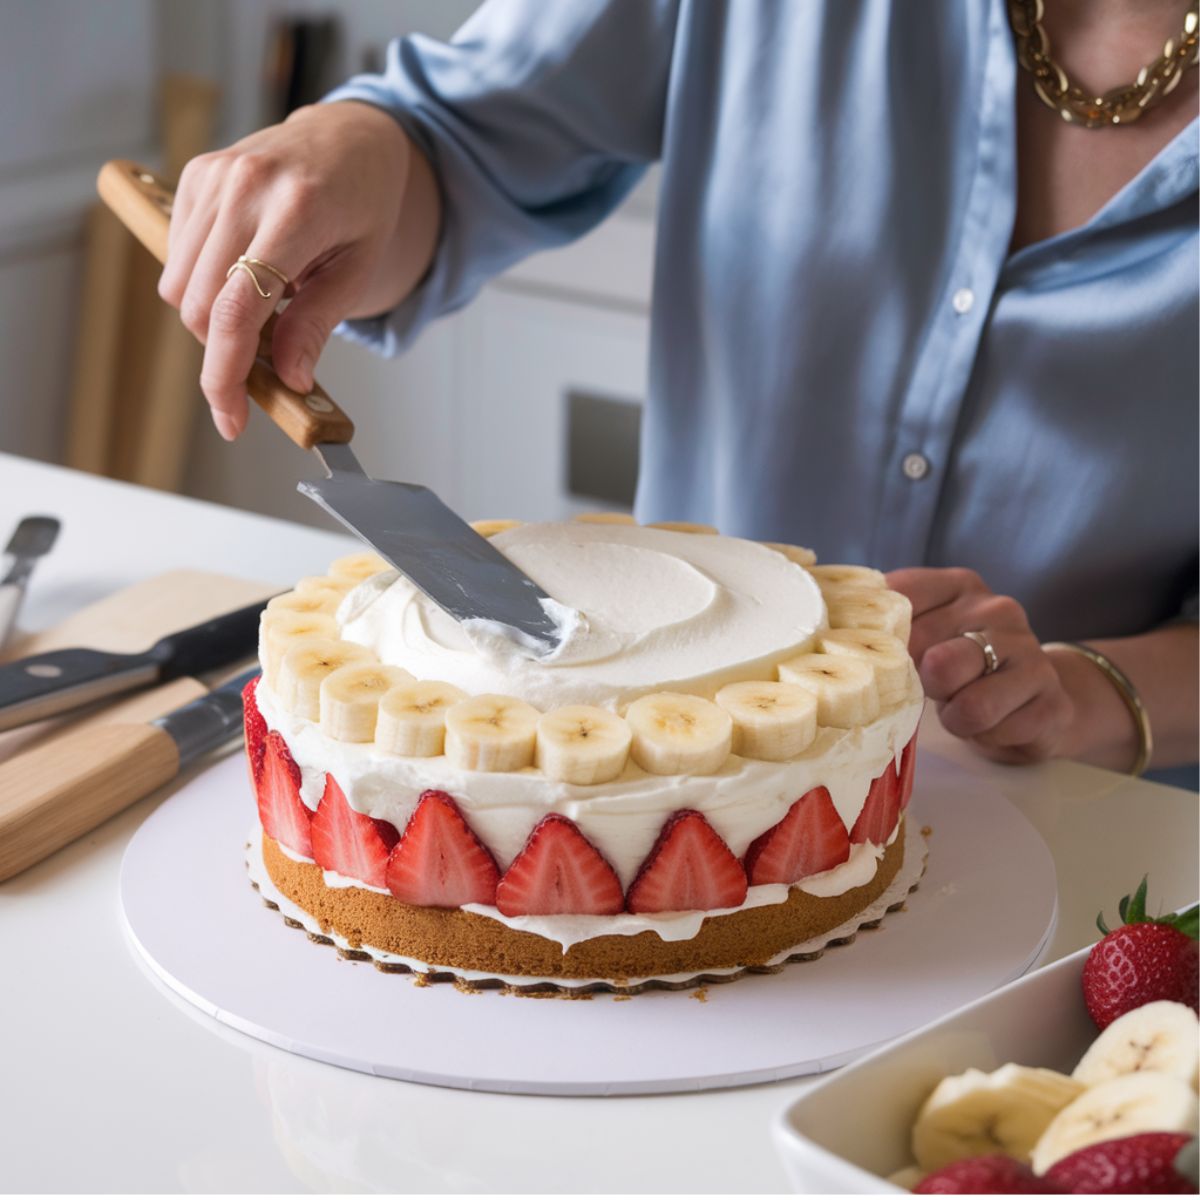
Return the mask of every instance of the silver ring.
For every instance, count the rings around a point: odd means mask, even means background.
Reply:
[[[980,648],[983,653],[985,661],[983,675],[988,676],[997,670],[1001,664],[994,648],[983,631],[966,631],[959,635],[972,641]]]

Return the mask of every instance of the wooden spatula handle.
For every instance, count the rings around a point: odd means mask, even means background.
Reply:
[[[174,778],[179,768],[179,754],[174,740],[162,729],[150,724],[114,723],[80,729],[21,754],[0,766],[0,881],[8,878],[36,863]]]
[[[309,394],[297,393],[285,385],[274,372],[270,357],[271,336],[276,318],[273,314],[263,327],[258,356],[247,382],[248,394],[289,438],[304,449],[311,449],[316,443],[348,443],[355,432],[352,421],[316,382]],[[173,187],[150,170],[128,160],[113,160],[102,166],[97,183],[100,196],[117,217],[160,262],[166,262],[171,207],[174,196]]]

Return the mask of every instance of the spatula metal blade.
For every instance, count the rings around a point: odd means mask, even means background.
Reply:
[[[328,480],[300,482],[298,488],[378,552],[417,587],[459,622],[480,618],[509,626],[535,643],[539,654],[551,653],[558,646],[563,632],[542,603],[548,595],[456,514],[431,490],[420,485],[374,480],[363,474],[335,469]],[[322,445],[316,448],[331,467],[331,448]]]

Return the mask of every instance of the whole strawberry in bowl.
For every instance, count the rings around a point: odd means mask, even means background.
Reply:
[[[1046,1172],[1045,1179],[1067,1192],[1097,1194],[1195,1194],[1198,1188],[1183,1159],[1194,1156],[1196,1139],[1185,1132],[1146,1132],[1136,1135],[1100,1142],[1087,1146],[1058,1161]]]
[[[1135,893],[1120,900],[1119,913],[1122,924],[1110,931],[1101,915],[1096,922],[1104,936],[1092,949],[1081,972],[1085,1004],[1099,1030],[1127,1012],[1157,1000],[1169,1000],[1188,1005],[1199,1012],[1198,985],[1200,978],[1200,944],[1197,939],[1200,905],[1181,913],[1158,917],[1148,917],[1145,910],[1147,883],[1145,876]]]

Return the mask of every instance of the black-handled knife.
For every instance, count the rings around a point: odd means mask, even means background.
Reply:
[[[126,654],[82,648],[67,648],[34,655],[0,666],[0,731],[28,724],[132,689],[219,668],[255,653],[260,615],[267,601],[261,601],[167,636],[142,653]]]

